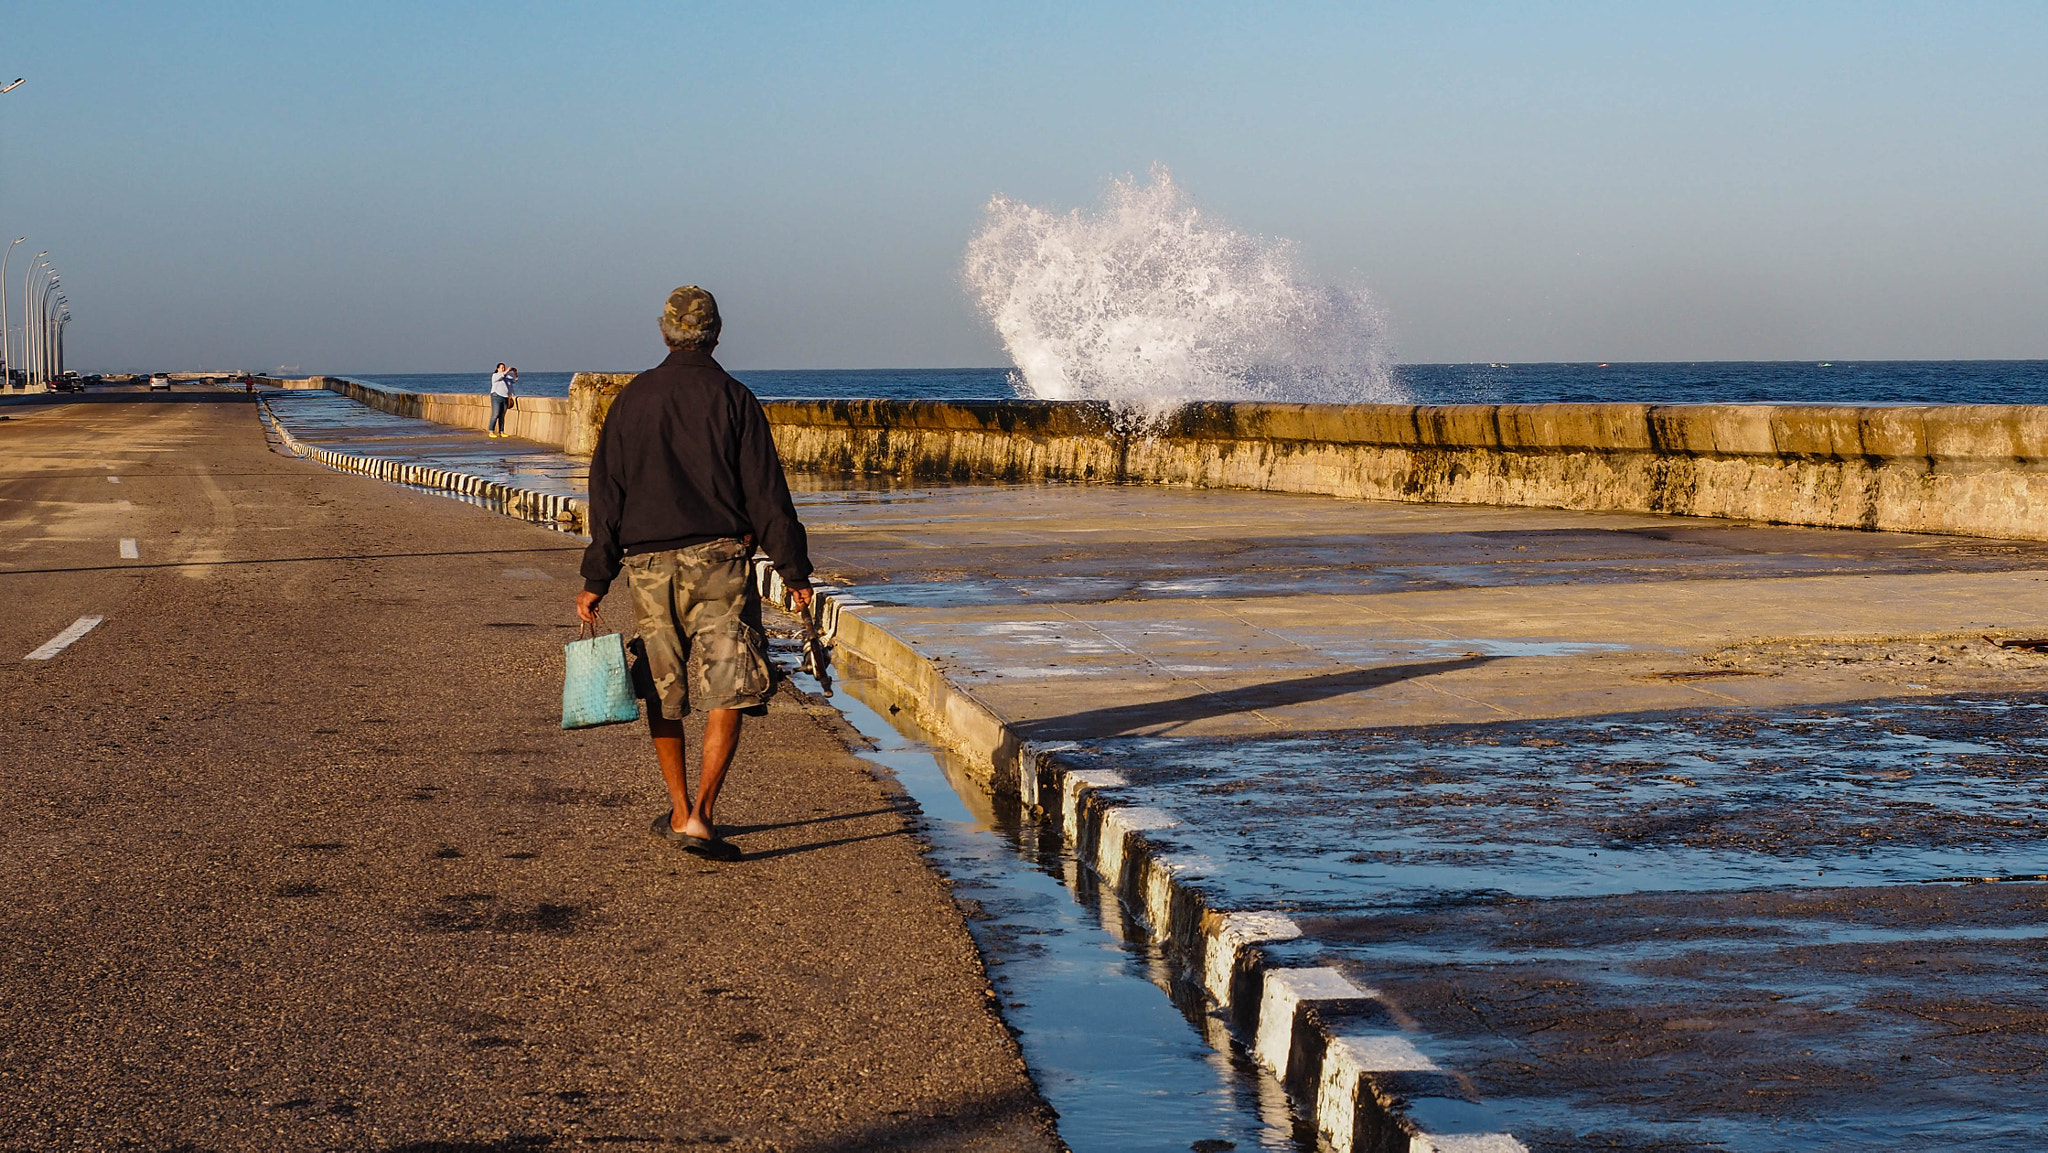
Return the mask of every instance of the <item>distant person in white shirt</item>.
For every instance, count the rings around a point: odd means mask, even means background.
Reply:
[[[491,377],[491,415],[487,434],[494,439],[508,435],[504,430],[505,414],[513,405],[518,374],[517,369],[500,362]]]

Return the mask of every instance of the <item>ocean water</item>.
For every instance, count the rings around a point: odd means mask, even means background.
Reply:
[[[1395,387],[1415,404],[1588,402],[1903,405],[1970,404],[2048,404],[2048,360],[2015,361],[1755,362],[1460,364],[1397,365],[1391,370]],[[1015,371],[1005,368],[734,371],[734,375],[763,398],[1012,399],[1020,395]],[[486,392],[488,371],[463,374],[355,374],[354,379],[415,392]],[[522,376],[521,391],[529,396],[565,396],[572,374],[532,372]]]

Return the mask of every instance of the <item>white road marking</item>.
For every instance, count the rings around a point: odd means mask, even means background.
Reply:
[[[133,538],[123,538],[118,546],[121,559],[139,559],[139,553],[137,541]]]
[[[132,511],[134,507],[131,501],[126,500],[122,500],[117,503],[118,510],[123,512]]]
[[[104,621],[105,616],[94,615],[79,618],[45,644],[25,656],[24,660],[49,660],[86,635]]]
[[[118,476],[110,476],[107,478],[110,483],[115,483],[117,484],[121,482],[121,478]]]

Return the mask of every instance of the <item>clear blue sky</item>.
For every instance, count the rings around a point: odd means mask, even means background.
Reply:
[[[2048,4],[1246,4],[110,3],[11,5],[0,28],[0,71],[30,80],[0,100],[0,229],[29,236],[8,273],[16,309],[23,252],[51,248],[77,313],[70,340],[74,367],[229,366],[339,371],[636,368],[660,355],[653,320],[665,290],[684,281],[712,287],[729,316],[722,358],[735,367],[949,366],[1005,362],[959,285],[960,252],[992,193],[1059,208],[1094,204],[1108,179],[1165,164],[1204,207],[1247,230],[1294,239],[1318,274],[1363,281],[1386,306],[1401,360],[2048,357]]]

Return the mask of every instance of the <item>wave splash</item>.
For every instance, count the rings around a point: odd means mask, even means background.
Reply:
[[[1150,183],[1114,181],[1100,211],[1056,214],[1000,196],[989,201],[982,227],[968,244],[964,268],[967,284],[1013,358],[1020,392],[1038,399],[1094,399],[1155,417],[1188,400],[1241,400],[1354,403],[1404,400],[1391,378],[1382,315],[1363,288],[1311,284],[1299,272],[1292,243],[1238,233],[1196,207],[1163,168],[1154,168]]]

